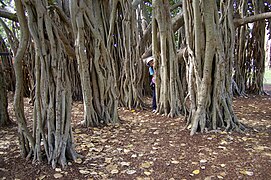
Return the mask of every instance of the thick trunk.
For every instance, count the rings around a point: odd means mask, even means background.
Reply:
[[[177,55],[175,47],[174,38],[172,27],[168,2],[164,3],[160,0],[153,1],[154,12],[153,10],[153,33],[152,38],[153,48],[153,52],[155,63],[155,72],[157,103],[157,112],[168,115],[168,116],[172,117],[180,115],[181,111],[184,111],[182,102],[180,102],[180,97],[184,97],[183,91],[179,91],[182,87],[180,83],[179,76],[179,71]],[[160,43],[160,46],[157,44]]]
[[[62,33],[67,33],[61,24],[57,15],[50,11],[50,16],[44,6],[45,1],[36,5],[26,3],[25,5],[28,15],[28,27],[27,26],[21,2],[18,0],[16,4],[17,13],[20,15],[19,20],[21,27],[22,38],[15,60],[16,84],[15,103],[16,115],[19,126],[21,153],[29,158],[33,157],[33,161],[41,161],[44,153],[48,161],[54,168],[59,164],[64,168],[67,164],[67,159],[75,160],[79,156],[75,151],[73,145],[73,141],[71,125],[71,85],[68,66],[70,62],[68,57],[64,53],[65,45],[58,33],[58,28],[63,28]],[[27,127],[23,109],[23,94],[22,77],[23,79],[22,59],[29,39],[28,32],[29,28],[35,47],[35,72],[34,76],[35,88],[34,113],[32,131]],[[34,132],[31,135],[30,131]]]
[[[205,1],[193,0],[192,6],[189,2],[184,3],[185,13],[186,30],[187,44],[189,56],[189,74],[188,76],[190,104],[190,114],[188,118],[188,124],[190,124],[192,136],[196,131],[215,130],[219,128],[222,128],[226,130],[241,130],[243,127],[238,121],[233,111],[232,106],[231,73],[234,51],[234,28],[232,14],[232,0],[225,4],[221,3],[220,11],[226,14],[224,20],[220,21],[216,3],[209,1]],[[205,37],[200,36],[201,26],[205,27]],[[204,17],[199,18],[200,14],[198,12],[200,8],[203,13]],[[190,10],[193,9],[194,14],[191,16]],[[192,22],[195,26],[190,26]],[[191,33],[195,30],[195,34]],[[200,20],[204,20],[201,23]]]
[[[116,80],[115,62],[110,53],[110,49],[106,46],[106,42],[108,41],[106,32],[113,26],[108,27],[108,19],[113,23],[115,19],[106,18],[108,14],[103,12],[111,12],[107,11],[112,7],[107,3],[99,1],[100,2],[85,2],[81,0],[77,3],[71,0],[70,5],[71,18],[75,41],[75,48],[81,80],[84,103],[84,115],[85,117],[83,123],[88,126],[97,126],[103,124],[115,123],[118,122],[117,108],[118,106]],[[112,9],[116,8],[113,2]]]

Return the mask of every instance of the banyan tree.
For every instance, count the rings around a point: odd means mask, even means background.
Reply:
[[[19,128],[19,133],[21,154],[25,157],[29,158],[33,157],[33,161],[41,161],[44,153],[49,164],[54,167],[58,164],[65,168],[68,159],[75,160],[79,155],[74,151],[73,138],[71,124],[71,106],[72,100],[71,85],[70,81],[71,77],[68,67],[72,60],[72,56],[68,56],[66,52],[68,49],[65,39],[69,34],[69,28],[65,26],[62,17],[54,10],[46,9],[51,5],[45,0],[35,4],[31,1],[25,1],[23,5],[20,0],[16,0],[15,3],[21,30],[21,37],[19,47],[15,56],[14,65],[16,77],[16,87],[14,104],[15,112]],[[28,128],[26,119],[24,115],[23,100],[23,77],[22,60],[29,43],[29,39],[34,43],[35,51],[34,57],[35,63],[35,96],[32,129]],[[26,18],[24,8],[28,13]],[[63,5],[63,8],[67,7]]]
[[[180,96],[184,96],[181,84],[179,73],[177,54],[174,39],[174,35],[171,20],[170,14],[170,10],[169,1],[165,2],[160,0],[153,1],[153,5],[152,36],[152,48],[153,54],[155,61],[155,67],[156,85],[157,107],[157,112],[168,115],[172,117],[180,115],[182,108],[182,104]]]
[[[228,1],[221,1],[218,7],[215,1],[206,1],[194,0],[192,1],[184,1],[184,5],[186,33],[186,41],[189,55],[188,56],[189,69],[188,70],[188,83],[190,102],[190,113],[188,119],[189,126],[191,127],[191,136],[199,129],[201,132],[212,129],[225,128],[225,130],[229,130],[233,129],[238,130],[244,129],[242,125],[238,120],[233,111],[232,104],[231,77],[233,57],[234,57],[235,31],[233,21],[233,11],[232,0]]]
[[[243,0],[235,4],[238,8],[238,11],[235,12],[235,16],[242,18],[251,17],[251,21],[241,26],[236,22],[237,28],[236,57],[234,61],[234,77],[233,81],[234,85],[234,92],[239,95],[245,95],[248,93],[263,94],[263,77],[265,69],[265,53],[264,48],[265,50],[266,32],[266,21],[270,24],[269,20],[266,20],[263,18],[268,18],[267,16],[271,14],[265,11],[270,11],[269,4],[263,0],[257,1],[256,0],[250,1]],[[259,17],[262,16],[262,18],[254,22],[253,19],[256,20],[255,17]]]
[[[190,134],[218,129],[242,131],[245,127],[237,119],[232,106],[233,84],[235,84],[240,94],[245,93],[246,88],[261,93],[264,68],[263,62],[264,58],[263,47],[264,21],[259,21],[270,17],[270,13],[264,14],[264,1],[213,1],[201,0],[171,1],[155,0],[151,1],[135,0],[131,1],[123,0],[99,0],[94,1],[78,0],[58,0],[54,1],[44,0],[15,0],[16,14],[4,14],[0,7],[0,16],[19,22],[20,26],[20,39],[17,47],[13,48],[16,83],[14,106],[19,132],[21,154],[25,157],[32,158],[34,162],[46,158],[54,168],[58,164],[65,168],[68,159],[74,160],[80,156],[75,152],[71,121],[72,100],[82,100],[84,105],[84,115],[83,124],[87,126],[101,126],[119,122],[118,107],[122,106],[130,109],[143,107],[142,97],[145,91],[146,69],[142,59],[147,56],[152,54],[155,62],[156,90],[158,108],[157,113],[173,117],[186,114],[187,125],[191,130]],[[24,114],[23,98],[26,88],[31,96],[34,108],[33,121],[29,121]],[[253,23],[252,31],[244,24]],[[24,77],[28,78],[30,85],[26,87]],[[254,7],[247,18],[248,7]],[[2,69],[0,69],[0,81],[3,81]],[[240,14],[235,8],[239,7]],[[24,69],[28,70],[25,76]],[[0,86],[0,92],[4,87]]]

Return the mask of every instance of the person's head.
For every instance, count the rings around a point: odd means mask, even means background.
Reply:
[[[149,66],[153,66],[154,64],[154,62],[153,57],[150,57],[146,58],[146,65]]]
[[[148,66],[150,66],[150,67],[154,66],[154,62],[155,61],[151,60],[148,62]]]

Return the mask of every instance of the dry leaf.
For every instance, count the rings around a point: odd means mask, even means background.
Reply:
[[[130,157],[135,158],[138,156],[135,154],[134,154]]]
[[[253,176],[254,173],[251,171],[242,170],[241,172],[240,170],[240,173],[245,175],[252,176]]]
[[[43,180],[46,176],[47,175],[43,175],[38,178],[39,180]]]
[[[207,162],[207,160],[206,159],[202,159],[201,161],[200,159],[200,163],[202,163],[202,164]]]
[[[57,172],[61,172],[62,171],[61,168],[55,168],[56,173]]]
[[[117,169],[113,169],[111,172],[111,174],[116,174],[120,171]]]
[[[259,151],[264,151],[266,147],[267,148],[269,147],[263,146],[257,146],[252,148]]]
[[[174,160],[170,162],[173,164],[179,164],[181,162]]]
[[[147,171],[144,171],[144,174],[148,176],[151,175],[151,172]]]
[[[220,175],[221,176],[225,177],[226,175],[226,173],[225,172],[221,172]]]
[[[125,149],[123,150],[125,154],[129,153],[131,151],[129,149]]]
[[[127,170],[126,173],[130,175],[134,174],[135,172],[136,174],[136,170]]]
[[[142,163],[140,167],[143,168],[148,168],[154,163],[152,162],[145,162],[143,163]]]
[[[121,164],[120,162],[121,166],[129,166],[130,164],[130,162],[121,162]]]
[[[105,163],[109,163],[107,164],[111,163],[112,159],[113,158],[105,158]]]
[[[198,170],[194,170],[192,173],[196,175],[200,173],[200,170],[196,169]]]
[[[54,174],[54,176],[56,179],[64,177],[63,176],[63,175],[59,173],[55,173],[57,174]]]
[[[215,177],[213,176],[207,176],[209,177],[205,177],[204,180],[211,180]]]
[[[90,172],[91,171],[83,170],[79,170],[80,173],[86,175],[84,174],[89,174]]]
[[[82,163],[82,159],[79,158],[75,160],[75,163],[81,164]]]

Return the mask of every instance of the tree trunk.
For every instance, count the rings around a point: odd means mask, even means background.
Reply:
[[[175,46],[171,20],[168,2],[164,2],[160,0],[155,0],[157,1],[153,1],[153,16],[152,27],[153,31],[152,38],[153,51],[155,66],[154,66],[156,82],[155,89],[156,87],[157,108],[157,112],[173,117],[180,115],[181,112],[184,111],[180,97],[184,96],[181,86],[179,78],[179,72],[177,55]],[[160,46],[157,44],[160,43]]]
[[[264,94],[263,87],[263,79],[265,68],[265,54],[264,50],[265,42],[265,20],[260,21],[254,22],[252,29],[251,36],[249,39],[249,43],[251,47],[251,48],[247,50],[250,51],[248,54],[252,55],[248,58],[246,63],[247,67],[246,71],[247,79],[247,87],[248,92],[255,94]],[[255,15],[262,13],[264,10],[264,4],[263,0],[257,1],[254,0],[253,3],[254,11]]]
[[[142,80],[144,76],[143,71],[144,66],[142,61],[139,55],[138,42],[139,44],[139,33],[137,28],[136,13],[132,6],[131,2],[122,0],[115,4],[112,8],[117,10],[112,10],[111,16],[114,16],[115,21],[110,20],[110,26],[107,44],[107,47],[112,57],[116,58],[116,63],[118,71],[117,75],[117,79],[119,79],[117,86],[119,91],[120,106],[126,107],[130,109],[135,108],[142,108],[143,104],[142,98],[143,82]],[[114,22],[114,24],[111,23]]]
[[[231,72],[234,50],[234,28],[232,14],[232,1],[220,4],[220,10],[224,18],[220,23],[216,2],[214,1],[207,1],[193,0],[193,3],[187,1],[184,3],[187,43],[189,55],[189,74],[188,78],[189,86],[189,94],[191,102],[190,107],[190,114],[188,119],[191,129],[191,135],[195,134],[196,131],[215,130],[221,128],[225,129],[226,131],[235,129],[236,130],[243,129],[243,126],[240,124],[235,115],[232,108]],[[200,35],[200,31],[205,28],[205,37]],[[203,11],[203,18],[201,15],[199,10]],[[194,15],[189,11],[193,9]]]
[[[8,104],[7,95],[6,84],[4,78],[4,73],[3,73],[1,61],[0,62],[0,126],[5,126],[10,124],[11,123],[9,118],[8,111]]]
[[[75,45],[76,55],[78,63],[82,87],[84,103],[84,119],[83,123],[87,126],[97,126],[103,124],[115,123],[118,122],[117,106],[118,107],[116,75],[116,63],[114,59],[111,55],[106,43],[108,40],[107,35],[108,29],[113,28],[108,26],[108,22],[105,21],[109,19],[114,22],[113,19],[107,18],[110,7],[113,8],[112,13],[116,8],[116,3],[110,4],[104,1],[87,2],[80,0],[78,2],[70,1],[70,8],[73,31],[75,39]]]
[[[246,95],[246,93],[264,94],[263,87],[263,77],[265,68],[264,64],[265,58],[264,48],[265,36],[265,22],[264,18],[270,18],[271,13],[264,13],[265,7],[263,1],[253,1],[248,5],[247,0],[242,0],[244,1],[240,1],[239,10],[239,14],[241,15],[241,19],[236,18],[234,22],[237,27],[238,37],[236,38],[239,42],[236,48],[238,53],[236,59],[234,66],[235,71],[234,74],[233,89],[236,94],[241,95]],[[250,23],[249,27],[245,22],[246,23]],[[244,25],[240,27],[240,25]]]
[[[58,163],[64,168],[67,164],[67,159],[75,160],[79,155],[75,152],[73,144],[73,138],[71,126],[71,83],[68,69],[70,60],[65,54],[64,47],[65,45],[61,38],[59,33],[61,28],[62,33],[67,33],[64,28],[63,22],[59,20],[59,16],[53,11],[47,11],[45,7],[49,5],[45,0],[34,5],[28,2],[24,4],[28,14],[28,26],[27,25],[21,1],[16,0],[16,7],[21,28],[22,38],[15,60],[16,84],[15,105],[16,115],[19,125],[21,153],[29,158],[33,157],[33,161],[41,161],[44,153],[49,163],[54,169]],[[26,125],[26,121],[24,116],[22,96],[22,59],[28,41],[28,27],[29,29],[34,42],[35,50],[35,90],[34,113],[32,130],[33,134],[31,136],[30,131]]]

